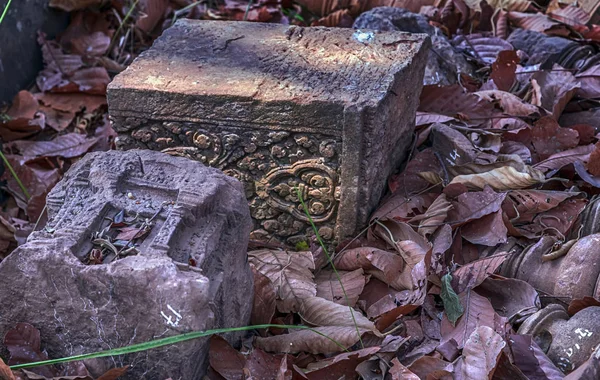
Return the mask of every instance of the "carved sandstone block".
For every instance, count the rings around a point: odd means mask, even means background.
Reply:
[[[300,189],[312,217],[325,241],[330,244],[354,234],[362,227],[383,193],[388,175],[400,164],[412,139],[412,130],[429,43],[426,36],[395,32],[381,33],[332,28],[312,28],[254,23],[180,20],[110,84],[108,92],[109,111],[119,136],[117,145],[120,149],[147,148],[194,159],[220,169],[243,182],[254,222],[252,239],[274,239],[293,246],[313,233],[294,189]]]
[[[90,153],[73,166],[50,193],[47,200],[49,220],[44,230],[34,232],[25,243],[0,263],[0,336],[19,322],[30,323],[41,330],[41,343],[51,358],[55,358],[127,346],[181,333],[223,327],[248,326],[253,298],[252,277],[246,254],[248,238],[252,223],[240,183],[217,170],[190,160],[157,152],[132,150],[127,152]],[[112,366],[131,365],[126,379],[200,379],[207,368],[208,339],[198,339],[179,344],[127,355],[85,361],[94,379]],[[146,220],[149,231],[145,237],[134,240],[137,248],[133,252],[120,248],[118,234],[112,222],[126,226]],[[119,249],[120,257],[111,256],[111,248],[106,241]],[[229,336],[231,343],[239,342],[240,334]]]

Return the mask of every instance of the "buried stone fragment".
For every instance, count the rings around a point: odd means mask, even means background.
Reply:
[[[251,221],[241,184],[236,180],[198,162],[151,151],[91,153],[74,165],[50,193],[47,200],[49,220],[46,228],[31,235],[27,242],[0,263],[0,337],[19,322],[29,323],[40,330],[43,349],[47,349],[50,359],[122,347],[192,331],[248,325],[253,297],[252,274],[247,263],[246,252]],[[124,379],[198,379],[206,372],[208,340],[201,338],[179,344],[127,355],[88,360],[84,362],[94,378],[112,367],[131,366]],[[240,335],[230,334],[227,338],[235,345]]]

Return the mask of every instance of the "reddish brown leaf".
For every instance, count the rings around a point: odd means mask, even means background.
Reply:
[[[579,82],[580,86],[577,90],[577,96],[584,98],[600,98],[600,65],[596,65],[576,74],[575,77]]]
[[[531,335],[510,335],[509,343],[513,354],[514,363],[528,379],[538,379],[559,380],[564,378],[564,374],[556,367],[544,353],[540,347],[536,344]]]
[[[488,246],[495,246],[498,244],[505,243],[507,239],[507,233],[508,231],[503,221],[501,209],[498,211],[487,215],[477,220],[468,223],[462,226],[461,231],[463,238],[472,243]]]
[[[211,367],[222,376],[226,379],[231,380],[244,379],[244,369],[246,362],[246,360],[243,355],[236,350],[224,339],[216,335],[210,337],[209,353],[209,362]]]
[[[474,57],[478,59],[485,64],[490,65],[496,61],[502,51],[510,51],[514,50],[513,46],[505,40],[500,38],[478,33],[461,35],[454,40],[456,46],[464,50]]]
[[[534,74],[531,81],[535,80],[540,87],[541,102],[541,106],[550,112],[555,120],[558,120],[568,102],[572,99],[576,91],[580,86],[575,77],[571,72],[555,64],[551,71],[541,71]]]
[[[442,338],[442,344],[453,339],[458,343],[458,348],[462,349],[470,335],[480,326],[486,326],[491,328],[502,336],[506,336],[508,319],[500,316],[495,312],[489,300],[472,291],[468,290],[459,294],[460,301],[463,307],[464,313],[459,319],[454,328],[444,312],[441,328]]]
[[[389,370],[392,380],[419,380],[419,377],[399,362],[398,358],[394,358],[391,362],[392,366]]]
[[[495,310],[502,316],[507,318],[512,321],[517,317],[521,317],[516,321],[521,321],[541,308],[540,298],[536,290],[528,283],[524,281],[512,278],[505,278],[495,275],[487,278],[479,285],[474,289],[478,294],[489,299]]]
[[[422,356],[414,362],[407,369],[422,379],[452,379],[452,375],[454,368],[452,364],[441,359],[429,356]],[[451,375],[448,377],[441,377],[446,375]]]
[[[517,65],[520,61],[520,60],[515,50],[508,50],[500,51],[495,61],[492,65],[492,71],[490,75],[490,78],[499,90],[504,91],[509,91],[516,79],[516,71]]]
[[[463,362],[461,367],[461,371],[464,379],[471,379],[475,380],[492,378],[502,351],[506,344],[502,337],[491,328],[487,326],[480,326],[471,334],[464,347],[463,352]]]
[[[410,270],[404,270],[406,265],[402,257],[395,253],[368,247],[363,247],[346,250],[335,259],[335,264],[338,269],[351,271],[362,268],[367,273],[382,281],[398,290],[408,289],[412,289],[412,279],[410,274]]]
[[[361,268],[350,272],[338,270],[339,277],[331,270],[323,270],[318,273],[315,279],[317,286],[317,296],[337,303],[343,305],[354,307],[369,277],[364,275],[364,271]],[[349,306],[346,300],[346,295],[348,298]]]
[[[569,30],[564,26],[558,22],[551,19],[547,16],[541,13],[532,14],[519,12],[508,12],[508,19],[517,27],[542,33],[552,30],[552,34],[557,35],[563,35],[565,36],[569,34]]]
[[[15,380],[15,378],[12,372],[8,366],[9,365],[6,365],[2,359],[1,357],[0,359],[0,380]]]
[[[165,15],[165,13],[168,4],[167,0],[141,0],[139,6],[141,16],[137,18],[136,23],[136,27],[140,29],[146,33],[150,33],[158,24]]]
[[[344,353],[335,356],[318,362],[309,364],[305,373],[309,380],[327,380],[350,379],[356,377],[356,373],[355,370],[358,364],[368,359],[379,351],[380,347],[368,347],[356,351]]]
[[[581,8],[577,6],[573,5],[568,5],[563,8],[558,8],[551,11],[548,15],[553,19],[559,21],[567,25],[575,27],[578,26],[584,26],[588,23],[592,16],[586,12]]]
[[[272,336],[264,338],[258,337],[255,341],[255,346],[269,352],[292,353],[307,352],[315,354],[327,354],[336,353],[341,351],[356,344],[359,340],[356,327],[352,326],[348,327],[344,326],[328,326],[326,327],[318,327],[311,330],[306,329],[298,330],[294,330],[287,334]],[[358,330],[361,335],[367,331],[363,329]]]
[[[419,111],[434,113],[455,117],[458,116],[475,121],[489,120],[493,116],[499,116],[499,112],[494,108],[493,104],[483,99],[472,93],[466,93],[461,86],[457,85],[442,87],[430,85],[432,86],[424,86],[421,94]]]
[[[531,130],[531,137],[530,148],[537,163],[559,152],[574,148],[579,144],[579,136],[578,132],[569,128],[560,127],[555,120],[548,116],[542,118],[536,122]]]
[[[389,187],[392,193],[402,195],[408,198],[412,195],[420,192],[431,186],[429,182],[422,178],[418,173],[431,171],[441,173],[442,170],[439,162],[433,150],[431,149],[425,149],[415,155],[413,159],[409,161],[405,169],[401,174],[392,176],[389,181]]]
[[[465,290],[474,288],[484,282],[484,280],[494,273],[507,258],[510,254],[504,252],[489,257],[472,262],[461,267],[452,273],[452,287],[458,294],[463,293]]]
[[[509,192],[503,203],[502,208],[510,220],[514,223],[530,222],[538,214],[549,210],[557,206],[562,202],[569,198],[581,196],[581,193],[562,191],[538,190],[514,190]]]
[[[10,109],[5,113],[11,118],[16,118],[33,119],[39,107],[38,103],[34,96],[28,91],[22,90],[15,96],[12,103]]]
[[[390,219],[401,221],[408,221],[416,215],[423,214],[436,198],[437,194],[434,193],[418,194],[407,199],[401,190],[390,197],[383,201],[377,210],[371,215],[371,220],[377,219],[383,221]]]
[[[103,0],[51,0],[49,4],[51,8],[52,7],[61,9],[67,12],[70,12],[76,10],[84,9],[92,6],[101,4]]]
[[[505,115],[516,116],[528,116],[539,112],[538,108],[532,104],[528,104],[518,97],[508,92],[496,90],[489,90],[487,91],[479,91],[473,94],[477,95],[481,98],[493,104],[504,111]]]
[[[96,380],[116,380],[123,376],[128,372],[129,366],[125,366],[123,367],[113,368],[109,370],[97,378]]]
[[[123,240],[128,241],[136,239],[140,239],[150,232],[150,228],[146,226],[130,226],[120,228],[120,233],[116,236],[116,240]]]
[[[4,345],[10,353],[9,365],[23,364],[46,360],[48,359],[48,355],[41,351],[40,331],[30,324],[26,323],[17,323],[15,327],[7,332],[4,337]],[[47,377],[55,377],[58,373],[53,367],[47,366],[40,367],[35,367],[34,372]]]
[[[586,296],[580,299],[574,299],[569,303],[568,310],[569,315],[573,316],[579,311],[591,306],[600,306],[600,301],[592,297]]]
[[[547,158],[532,166],[536,169],[543,171],[555,170],[560,169],[565,166],[580,161],[588,162],[590,159],[590,154],[594,149],[593,143],[588,145],[578,146],[577,147],[553,154]]]
[[[39,157],[39,156],[72,158],[83,155],[97,142],[97,138],[89,138],[82,134],[74,133],[67,134],[58,136],[50,141],[15,141],[10,143],[10,147],[19,151],[21,155],[31,157]]]
[[[458,196],[456,201],[453,204],[453,208],[449,211],[447,221],[450,223],[457,225],[461,225],[473,220],[477,220],[484,216],[495,212],[499,210],[506,195],[505,193],[497,193],[487,186],[483,191],[464,193]]]
[[[254,301],[251,316],[251,323],[254,325],[270,323],[275,313],[276,307],[276,297],[275,288],[270,279],[255,269],[252,264],[251,267],[254,277]]]

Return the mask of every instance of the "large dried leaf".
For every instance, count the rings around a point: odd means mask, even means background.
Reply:
[[[26,323],[17,323],[15,327],[7,332],[4,337],[4,345],[10,353],[9,366],[34,362],[48,360],[47,354],[41,351],[41,340],[39,330],[30,324]],[[48,377],[55,377],[58,373],[54,367],[45,366],[35,368],[35,373]]]
[[[8,365],[6,365],[2,359],[1,357],[0,360],[0,380],[15,380],[13,373],[10,369]]]
[[[164,17],[168,4],[168,0],[142,0],[138,3],[141,10],[141,16],[137,18],[135,26],[140,29],[146,33],[150,33]]]
[[[475,290],[478,294],[488,298],[497,312],[502,316],[517,322],[522,321],[528,316],[538,311],[541,307],[539,295],[535,288],[528,283],[524,281],[512,278],[503,278],[499,276],[492,276],[485,279]],[[515,320],[518,316],[520,319]]]
[[[513,46],[505,40],[500,38],[485,34],[475,33],[473,34],[463,35],[457,36],[454,41],[455,44],[458,43],[457,47],[458,47],[465,51],[485,64],[490,65],[496,60],[500,52],[510,50],[514,50]]]
[[[463,349],[463,362],[461,368],[463,379],[476,380],[487,379],[491,379],[494,372],[503,349],[506,344],[502,337],[491,328],[486,326],[480,326],[470,336]]]
[[[492,117],[501,115],[500,111],[495,109],[493,104],[481,98],[475,94],[464,92],[464,89],[459,85],[441,87],[433,85],[423,87],[420,100],[419,111],[433,113],[455,117],[459,116],[463,118],[467,117],[472,120],[488,120]]]
[[[583,71],[578,73],[574,75],[581,87],[577,89],[577,96],[584,98],[600,98],[600,65],[595,65]]]
[[[564,374],[555,366],[536,343],[531,335],[516,335],[510,335],[509,342],[514,359],[514,363],[523,373],[528,379],[537,379],[560,380],[564,378]]]
[[[419,377],[412,372],[406,367],[399,362],[398,358],[395,357],[391,362],[392,366],[389,370],[392,380],[419,380]]]
[[[519,57],[516,51],[512,50],[505,50],[499,52],[495,62],[492,65],[492,71],[490,74],[490,79],[500,91],[510,91],[516,79],[516,73],[517,65],[520,61]]]
[[[485,0],[489,5],[496,9],[502,9],[511,12],[515,11],[519,12],[523,12],[529,9],[532,3],[528,0]]]
[[[482,259],[472,262],[461,267],[453,272],[454,279],[453,286],[457,291],[457,293],[463,293],[466,289],[471,289],[479,285],[499,268],[502,263],[507,259],[508,253],[504,252]]]
[[[458,196],[455,202],[453,202],[453,209],[449,211],[447,221],[452,224],[462,225],[471,221],[479,219],[484,216],[491,214],[500,210],[502,203],[506,197],[506,193],[498,193],[486,186],[483,191],[462,193]]]
[[[382,281],[398,290],[412,289],[413,285],[410,268],[405,263],[402,257],[395,253],[375,248],[367,247],[362,247],[347,250],[337,257],[335,261],[335,265],[338,269],[351,271],[362,268],[367,273]]]
[[[412,219],[412,222],[419,220],[418,232],[424,236],[427,237],[435,232],[439,226],[443,225],[448,215],[448,213],[453,207],[451,203],[447,199],[445,194],[440,194],[423,215]]]
[[[549,210],[557,206],[562,202],[573,197],[581,197],[582,193],[563,191],[539,190],[515,190],[508,192],[502,207],[508,218],[514,223],[530,222],[538,214]]]
[[[251,316],[251,323],[254,325],[270,323],[275,313],[276,307],[276,295],[274,286],[270,279],[251,266],[254,278],[254,298]]]
[[[255,341],[256,347],[269,352],[292,353],[306,352],[314,354],[331,354],[343,351],[343,347],[347,348],[352,346],[358,342],[359,338],[355,327],[335,326],[313,328],[314,331],[306,329],[298,330],[294,330],[289,333],[265,338],[258,337]],[[364,329],[358,329],[361,335],[368,331]]]
[[[564,236],[566,235],[585,207],[587,203],[587,199],[577,198],[573,197],[564,201],[557,206],[545,212],[540,213],[536,215],[531,223],[515,226],[515,229],[525,237],[532,238],[540,237],[542,234],[547,233],[554,235],[558,232]]]
[[[433,193],[419,194],[406,198],[402,191],[398,191],[382,203],[376,211],[371,215],[371,220],[377,219],[383,221],[390,219],[401,221],[407,221],[411,219],[415,216],[424,213],[436,198],[437,194]]]
[[[487,326],[493,329],[503,337],[507,331],[507,319],[498,315],[494,310],[489,300],[468,289],[459,295],[460,301],[465,313],[461,316],[454,328],[445,314],[441,324],[442,344],[454,339],[458,344],[459,349],[463,348],[469,336],[480,326]]]
[[[485,216],[475,221],[470,222],[461,227],[461,233],[463,238],[472,243],[488,246],[494,246],[506,242],[508,230],[503,221],[502,211],[501,210]]]
[[[503,110],[505,114],[513,117],[526,116],[539,113],[538,107],[525,102],[518,97],[508,92],[497,90],[489,90],[485,91],[481,91],[474,93],[483,99],[491,103],[496,105]]]
[[[542,171],[557,170],[567,165],[575,163],[577,161],[588,161],[592,152],[594,151],[595,147],[592,143],[588,145],[578,146],[577,147],[553,154],[545,159],[533,165],[534,168]]]
[[[364,270],[360,268],[353,271],[338,271],[339,280],[334,271],[330,270],[323,270],[318,273],[315,279],[317,287],[317,296],[318,296],[342,305],[354,307],[368,280],[368,277],[364,275]],[[344,290],[346,294],[344,296]]]
[[[452,375],[454,368],[453,364],[436,357],[430,356],[422,356],[412,363],[409,367],[407,368],[421,379],[435,379],[446,380],[454,378]]]
[[[570,316],[574,315],[579,311],[591,306],[600,306],[600,301],[593,297],[587,296],[582,297],[584,298],[578,299],[574,299],[569,303],[568,308],[568,312]]]
[[[57,8],[67,12],[71,12],[77,10],[81,10],[90,7],[102,4],[102,0],[50,0],[49,5],[51,7]]]
[[[443,171],[433,149],[425,149],[415,155],[413,159],[409,161],[405,169],[401,174],[391,177],[389,183],[389,187],[392,193],[408,198],[412,195],[420,192],[432,186],[418,174],[422,172],[433,172],[440,173]]]
[[[310,380],[326,380],[351,379],[356,377],[356,367],[364,361],[370,358],[381,349],[378,347],[369,347],[355,351],[339,354],[331,358],[328,358],[315,363],[310,363],[307,367],[307,371],[303,373]]]
[[[307,324],[320,327],[329,326],[352,326],[371,331],[379,335],[379,333],[372,322],[364,316],[360,312],[350,308],[319,297],[303,298],[300,308],[299,313],[301,317]]]
[[[453,178],[450,184],[460,183],[465,185],[470,188],[477,189],[482,189],[486,186],[489,186],[496,190],[501,191],[526,188],[541,182],[545,181],[545,177],[542,172],[527,165],[524,171],[520,171],[510,166],[505,166],[500,168],[494,169],[483,173],[467,175],[460,175]]]
[[[553,65],[553,70],[546,70],[535,73],[532,78],[532,81],[535,80],[541,88],[541,106],[550,112],[557,121],[568,102],[572,99],[576,91],[580,86],[574,75],[570,72],[557,65]]]
[[[551,29],[553,29],[555,34],[559,34],[560,31],[564,30],[563,35],[568,35],[569,31],[560,23],[541,13],[532,14],[528,13],[516,12],[510,11],[507,16],[510,22],[517,27],[524,29],[542,33]]]
[[[244,379],[244,369],[246,361],[245,357],[231,346],[225,339],[214,334],[210,339],[208,355],[210,366],[218,373],[226,379]]]
[[[292,252],[264,249],[248,252],[249,262],[261,273],[270,279],[274,286],[277,297],[277,309],[281,312],[293,312],[298,311],[302,300],[316,295],[316,285],[314,282],[312,272],[315,268],[312,254],[309,252]]]
[[[50,141],[31,141],[27,140],[10,142],[10,147],[17,149],[21,155],[31,157],[58,157],[71,158],[80,156],[89,151],[92,146],[98,141],[96,138],[89,138],[82,134],[76,133],[70,133],[58,136]]]
[[[537,121],[531,129],[531,138],[530,147],[532,154],[538,162],[547,158],[559,152],[574,148],[579,144],[579,133],[573,129],[561,127],[555,120],[548,116]]]
[[[277,373],[280,368],[282,357],[285,361],[285,356],[269,354],[255,347],[247,356],[244,371],[252,377],[256,379],[273,380],[277,380]]]

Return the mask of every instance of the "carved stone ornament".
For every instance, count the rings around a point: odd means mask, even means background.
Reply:
[[[115,129],[119,134],[116,145],[120,149],[144,148],[189,158],[220,169],[243,182],[254,224],[250,238],[280,242],[291,247],[314,236],[310,218],[315,223],[322,238],[331,246],[361,229],[384,192],[388,176],[404,158],[412,137],[412,130],[429,41],[426,36],[394,32],[374,33],[347,29],[305,28],[272,24],[179,20],[109,85],[108,94],[109,110]],[[309,219],[295,190],[298,188],[308,209]]]

